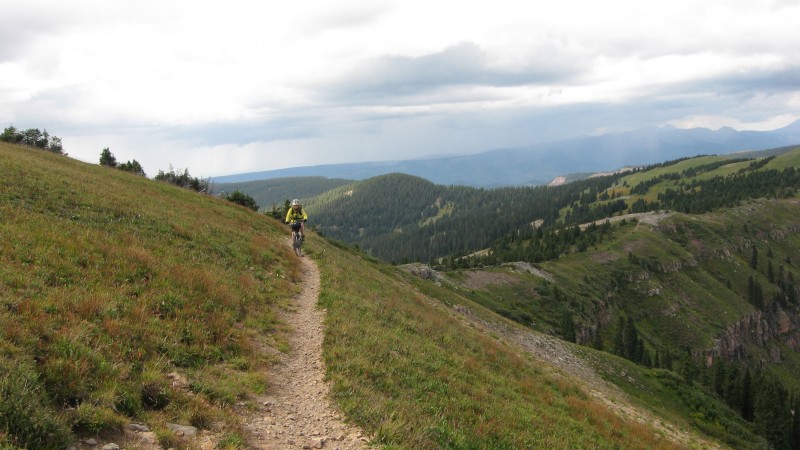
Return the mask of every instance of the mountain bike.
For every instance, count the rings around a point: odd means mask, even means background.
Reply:
[[[294,251],[297,256],[303,256],[302,249],[303,238],[300,233],[301,227],[301,222],[291,222],[290,225],[292,232],[292,246]]]

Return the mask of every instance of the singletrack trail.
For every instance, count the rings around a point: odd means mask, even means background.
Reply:
[[[270,386],[265,396],[259,399],[259,410],[247,418],[246,425],[251,438],[249,443],[251,447],[262,449],[312,449],[316,448],[350,450],[371,448],[367,445],[368,439],[362,431],[343,422],[340,415],[330,402],[328,385],[324,381],[325,366],[322,356],[323,328],[323,312],[317,309],[320,286],[320,273],[314,261],[307,257],[302,257],[303,285],[302,291],[292,302],[292,310],[282,314],[281,320],[289,325],[289,352],[278,355],[278,361],[269,372]]]

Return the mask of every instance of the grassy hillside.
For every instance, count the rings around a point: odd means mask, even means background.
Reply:
[[[241,439],[236,418],[228,413],[231,405],[254,392],[262,392],[270,382],[262,373],[270,359],[258,347],[282,347],[274,312],[295,293],[299,266],[281,241],[286,232],[278,224],[228,202],[112,169],[86,164],[61,156],[0,143],[0,284],[0,439],[31,448],[66,448],[75,435],[89,435],[118,428],[133,419],[147,423],[159,435],[165,446],[175,446],[174,436],[164,425],[171,421],[215,429],[231,444]],[[177,372],[191,380],[186,390],[171,389],[168,374]]]
[[[247,448],[234,404],[246,403],[270,384],[263,371],[271,360],[264,348],[286,349],[275,313],[297,291],[298,267],[285,243],[285,230],[274,221],[224,201],[104,167],[89,165],[61,156],[0,144],[0,246],[0,444],[33,448],[66,448],[78,437],[114,432],[131,421],[143,422],[156,432],[164,447],[183,448],[186,444],[165,427],[168,422],[188,423],[217,433],[220,447]],[[431,289],[393,268],[310,235],[307,248],[322,270],[321,305],[327,309],[324,350],[334,397],[349,419],[363,427],[377,444],[389,448],[676,448],[685,445],[667,438],[662,429],[620,414],[585,390],[578,381],[492,335],[483,334],[456,316],[448,306],[458,302],[480,311],[474,302],[445,290]]]
[[[328,311],[324,352],[335,399],[350,418],[374,436],[377,443],[394,448],[678,448],[684,445],[667,439],[662,430],[617,413],[604,402],[597,399],[577,382],[542,361],[464,323],[449,306],[460,304],[479,310],[478,306],[464,297],[423,284],[382,263],[365,261],[361,255],[335,249],[321,242],[314,253],[323,272],[321,304]]]

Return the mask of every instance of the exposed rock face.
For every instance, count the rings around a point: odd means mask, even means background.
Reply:
[[[419,277],[425,279],[431,279],[435,277],[435,274],[432,268],[428,265],[422,264],[416,265],[409,265],[406,270],[411,274]]]
[[[742,319],[725,330],[715,342],[715,346],[702,352],[708,366],[716,359],[741,360],[748,356],[747,345],[756,345],[767,350],[769,362],[776,363],[782,361],[782,356],[778,347],[773,344],[775,339],[795,351],[800,351],[800,315],[780,309],[770,312],[756,311],[747,315]]]

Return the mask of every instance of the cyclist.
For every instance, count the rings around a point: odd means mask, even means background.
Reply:
[[[297,198],[291,201],[291,206],[287,213],[285,221],[286,224],[295,223],[299,223],[300,227],[300,231],[301,239],[304,240],[304,224],[307,220],[307,215]]]

